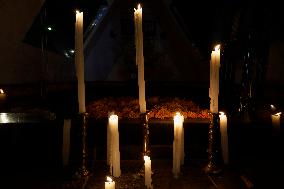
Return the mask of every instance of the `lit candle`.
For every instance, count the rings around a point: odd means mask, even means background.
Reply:
[[[173,173],[175,178],[179,178],[178,177],[180,173],[180,166],[184,160],[183,161],[184,151],[182,141],[185,140],[181,137],[183,137],[183,124],[184,118],[180,113],[176,113],[176,114],[174,117],[174,132],[173,151]]]
[[[111,177],[107,176],[107,181],[105,183],[105,189],[115,189],[115,183],[112,179]]]
[[[6,95],[3,89],[0,89],[0,101],[4,101],[6,99]]]
[[[280,130],[280,124],[281,112],[277,112],[279,113],[273,114],[271,115],[272,123],[272,124],[274,131],[279,132]]]
[[[228,146],[228,142],[227,127],[227,117],[224,112],[220,112],[219,119],[220,117],[220,126],[221,140],[222,154],[224,163],[227,164],[228,164],[229,160]]]
[[[110,133],[108,134],[109,138],[108,139],[110,144],[109,147],[110,149],[108,150],[110,155],[110,171],[114,177],[118,177],[121,175],[120,162],[120,156],[119,145],[119,141],[118,122],[118,116],[116,115],[111,115],[109,118],[109,122],[108,124]]]
[[[139,96],[139,100],[140,112],[142,113],[146,113],[146,109],[145,90],[144,69],[144,65],[143,46],[143,40],[142,21],[142,8],[139,3],[137,9],[134,8],[134,12],[135,30],[135,35],[136,55],[136,64],[138,67],[138,76]]]
[[[76,15],[75,32],[75,61],[76,73],[78,84],[78,99],[79,109],[79,113],[84,113],[86,112],[85,105],[85,92],[84,73],[84,58],[83,39],[83,12],[76,11]]]
[[[152,188],[150,189],[154,188],[152,186],[151,169],[151,160],[149,156],[144,156],[144,162],[145,160],[144,164],[145,172],[144,170],[145,174],[145,186],[148,188]]]
[[[213,113],[218,113],[218,104],[219,86],[219,77],[220,59],[220,45],[216,45],[214,52],[213,50],[211,54],[210,71],[210,81],[209,96],[211,100],[210,101],[210,111]]]

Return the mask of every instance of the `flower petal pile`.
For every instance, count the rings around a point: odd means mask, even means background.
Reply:
[[[197,105],[193,101],[179,98],[159,97],[152,97],[147,100],[147,109],[149,110],[148,117],[149,119],[153,118],[158,119],[172,119],[175,113],[179,112],[183,115],[185,119],[195,118],[206,119],[210,118],[209,109],[202,109]],[[107,118],[110,113],[115,113],[121,119],[137,119],[140,117],[139,106],[139,102],[137,98],[131,97],[116,97],[118,98],[110,97],[106,97],[90,102],[87,106],[87,112],[90,113],[90,116],[96,119],[100,119]]]

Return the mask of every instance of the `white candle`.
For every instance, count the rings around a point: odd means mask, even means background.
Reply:
[[[145,180],[145,185],[147,188],[151,188],[151,189],[153,188],[152,183],[151,172],[152,174],[151,169],[151,160],[149,156],[144,156],[144,165],[145,171],[144,169],[145,175],[144,174]]]
[[[211,100],[210,101],[210,111],[213,113],[218,113],[218,105],[219,87],[219,77],[220,59],[220,45],[216,45],[214,52],[213,50],[211,54],[210,71],[210,81],[209,96]]]
[[[134,8],[134,12],[135,30],[135,35],[136,55],[136,64],[138,67],[138,76],[139,96],[139,100],[140,112],[142,113],[146,113],[146,109],[145,90],[144,69],[144,65],[143,46],[143,40],[142,21],[142,8],[139,3],[137,9]]]
[[[78,99],[79,109],[79,113],[84,113],[86,112],[85,105],[85,92],[84,73],[84,58],[83,39],[83,12],[76,11],[76,15],[75,32],[75,59],[76,73],[78,84]]]
[[[228,143],[227,126],[227,117],[224,112],[220,112],[219,119],[220,117],[220,126],[221,140],[222,154],[224,163],[227,164],[228,164],[229,160]]]
[[[272,124],[274,131],[279,132],[280,130],[280,124],[281,112],[277,112],[279,113],[273,114],[271,115],[272,123]]]
[[[182,138],[183,136],[183,124],[184,118],[180,113],[176,113],[176,114],[174,117],[174,133],[173,152],[173,173],[175,178],[179,178],[178,177],[180,173],[180,167],[182,161],[183,163],[184,150],[182,144],[184,139]]]
[[[107,151],[110,151],[110,168],[111,172],[114,177],[118,177],[121,175],[120,162],[120,156],[119,145],[119,141],[118,122],[118,116],[116,115],[111,115],[109,118],[109,124],[108,122],[110,132],[109,136],[110,136],[108,140],[109,140],[110,146],[109,145],[110,149]]]
[[[105,189],[115,189],[115,182],[110,178],[112,177],[107,176],[107,181],[105,183]]]

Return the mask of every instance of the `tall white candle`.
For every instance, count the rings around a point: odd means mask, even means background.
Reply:
[[[224,112],[220,112],[219,119],[220,117],[220,126],[221,140],[222,154],[224,163],[227,164],[228,164],[229,160],[228,143],[227,125],[227,117]]]
[[[151,172],[152,174],[151,167],[151,160],[149,156],[144,156],[144,165],[145,171],[144,169],[145,173],[145,185],[146,187],[151,189],[153,188],[152,183]]]
[[[214,52],[213,50],[211,54],[210,69],[210,81],[209,96],[211,100],[210,101],[210,111],[213,113],[218,113],[218,105],[219,87],[219,77],[220,59],[220,45],[216,45]]]
[[[135,30],[135,35],[136,55],[136,64],[138,67],[138,78],[139,96],[139,100],[140,112],[142,113],[146,113],[146,109],[145,90],[144,69],[144,65],[143,46],[143,40],[142,21],[142,8],[139,3],[137,9],[134,8],[134,12]]]
[[[110,132],[109,136],[111,137],[107,140],[110,140],[110,157],[110,166],[111,172],[114,177],[118,177],[121,175],[120,162],[120,156],[119,145],[119,141],[118,122],[118,116],[116,115],[111,115],[109,118],[109,124],[108,122]]]
[[[110,178],[112,177],[107,176],[107,181],[105,183],[105,189],[115,189],[115,182]]]
[[[180,173],[180,167],[182,161],[183,163],[184,148],[183,150],[182,141],[185,139],[182,139],[183,135],[183,124],[184,118],[180,113],[176,113],[176,114],[174,117],[174,132],[173,151],[173,173],[175,178],[179,178],[178,177]]]
[[[273,114],[271,115],[272,125],[275,132],[279,133],[280,131],[280,124],[281,112],[277,112],[279,113]]]
[[[78,84],[78,99],[79,109],[79,113],[84,113],[86,112],[85,105],[85,91],[84,72],[84,58],[83,39],[83,12],[76,11],[76,15],[75,32],[75,59],[76,73]]]

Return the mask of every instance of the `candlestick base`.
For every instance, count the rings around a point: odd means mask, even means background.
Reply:
[[[87,127],[88,125],[87,120],[89,116],[89,114],[87,113],[80,113],[78,117],[79,121],[79,125],[82,126],[81,141],[81,163],[78,169],[75,173],[74,177],[76,178],[80,178],[85,177],[90,175],[90,171],[87,168],[87,147],[86,143],[87,131]]]
[[[219,123],[220,125],[219,114],[217,113],[211,113],[211,118],[208,135],[209,139],[208,140],[208,161],[209,161],[206,167],[205,168],[205,172],[209,174],[217,174],[221,172],[222,170],[220,166],[220,162],[221,158],[220,153],[221,150],[220,145],[220,136],[221,138],[220,131],[219,127],[220,129]]]
[[[148,117],[148,112],[144,113],[140,113],[141,123],[143,127],[143,157],[146,156],[150,156],[150,155],[151,150],[150,152],[149,132]]]

